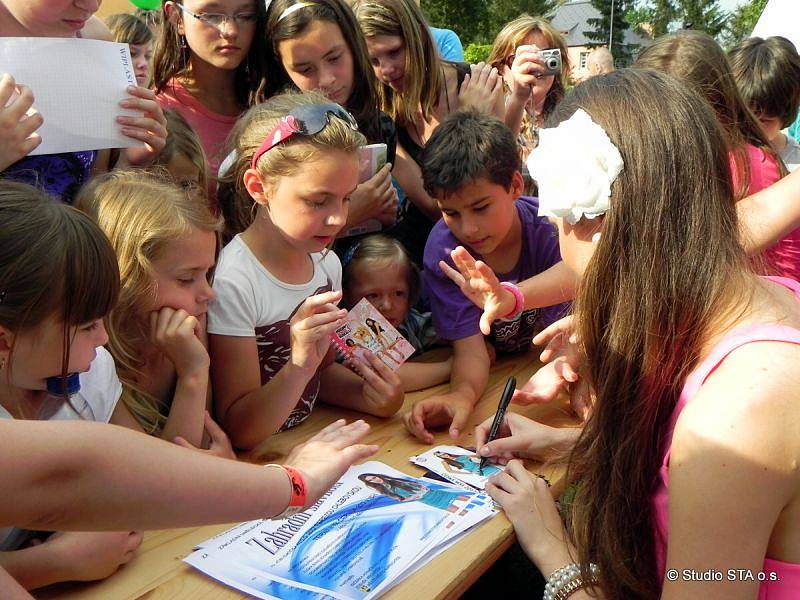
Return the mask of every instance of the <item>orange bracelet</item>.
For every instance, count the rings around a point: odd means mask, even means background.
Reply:
[[[290,484],[290,500],[286,509],[277,515],[269,518],[276,520],[287,518],[304,510],[307,502],[307,490],[305,481],[301,473],[295,469],[284,465],[269,464],[264,467],[276,467],[282,470],[287,474]]]

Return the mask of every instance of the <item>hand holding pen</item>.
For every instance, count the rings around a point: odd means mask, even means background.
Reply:
[[[488,433],[486,444],[492,441],[496,438],[501,425],[504,421],[506,411],[516,387],[516,379],[512,376],[507,381],[499,402],[497,410]],[[481,457],[479,466],[479,470],[482,475],[483,469],[488,459],[485,457]]]

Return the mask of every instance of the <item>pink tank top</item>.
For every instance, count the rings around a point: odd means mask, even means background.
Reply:
[[[800,281],[800,228],[796,228],[775,245],[763,253],[767,273],[773,274],[794,279]],[[760,148],[748,144],[746,148],[750,174],[750,183],[748,195],[756,193],[771,185],[780,179],[780,173],[777,162]],[[731,156],[730,161],[733,175],[734,189],[738,188],[738,178],[735,162]]]
[[[800,344],[800,330],[786,326],[775,324],[754,324],[734,329],[720,341],[703,363],[688,376],[678,401],[673,411],[664,441],[669,440],[670,444],[666,449],[660,470],[658,486],[652,498],[655,523],[655,541],[657,566],[662,582],[665,573],[668,536],[668,502],[669,462],[673,432],[680,413],[706,380],[726,358],[730,353],[745,344],[758,341],[777,341],[795,344]],[[761,582],[759,590],[758,600],[794,600],[800,597],[800,564],[788,563],[765,557],[763,568],[764,572],[776,572],[780,581],[770,582]],[[800,284],[791,279],[778,277],[766,277],[792,291],[800,302]]]

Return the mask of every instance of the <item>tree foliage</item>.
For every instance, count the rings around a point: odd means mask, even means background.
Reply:
[[[609,45],[609,36],[613,37],[610,49],[615,58],[625,58],[630,56],[630,50],[624,42],[625,31],[631,28],[625,17],[633,5],[632,0],[591,0],[592,5],[601,13],[599,18],[587,19],[587,23],[591,29],[582,33],[591,41],[593,46]],[[613,9],[613,32],[612,29],[612,7]]]
[[[723,39],[724,45],[729,48],[735,46],[746,38],[750,36],[767,3],[767,0],[751,0],[738,6],[731,15]]]
[[[491,43],[498,32],[506,23],[525,13],[536,16],[550,16],[560,0],[421,0],[421,6],[430,25],[455,30],[465,47],[471,43],[480,44]]]

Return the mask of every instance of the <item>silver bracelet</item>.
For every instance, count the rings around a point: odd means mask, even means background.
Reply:
[[[560,568],[551,574],[544,589],[543,600],[564,600],[578,590],[598,583],[599,567],[593,563],[589,563],[589,580],[582,579],[580,566],[576,563],[572,563]]]

